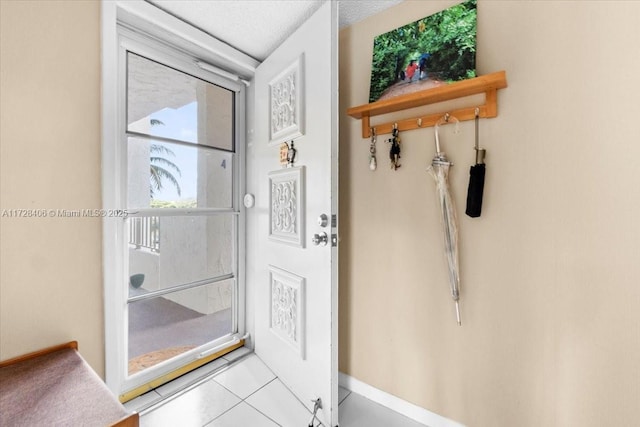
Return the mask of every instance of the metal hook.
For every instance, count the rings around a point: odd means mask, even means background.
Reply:
[[[475,109],[475,132],[476,136],[475,141],[475,149],[476,151],[479,150],[478,132],[479,122],[479,109],[477,106]],[[476,157],[476,161],[477,163],[477,159]]]
[[[436,154],[441,152],[440,148],[439,133],[439,126],[442,124],[447,124],[451,119],[455,122],[455,126],[454,133],[459,133],[459,120],[454,116],[447,112],[447,113],[437,121],[434,127],[435,138]]]
[[[370,150],[369,161],[369,166],[370,170],[374,171],[377,167],[376,152],[376,148],[377,136],[375,127],[371,127],[370,129],[371,135]]]
[[[476,106],[475,113],[475,145],[474,147],[476,155],[475,158],[475,163],[476,165],[484,163],[484,159],[486,155],[486,149],[480,149],[479,144],[479,120],[480,116],[479,113],[480,109]]]
[[[375,150],[375,145],[377,141],[377,136],[375,127],[371,127],[370,130],[371,136],[370,151],[371,155],[375,155],[376,149]]]

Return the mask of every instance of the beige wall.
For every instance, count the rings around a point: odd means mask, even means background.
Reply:
[[[343,30],[340,35],[341,177],[340,370],[360,380],[468,426],[632,426],[640,419],[640,198],[638,171],[640,159],[640,86],[637,79],[640,68],[640,2],[536,2],[479,0],[478,61],[479,75],[506,69],[509,87],[499,92],[499,117],[481,121],[481,143],[487,150],[487,172],[483,216],[475,220],[464,215],[469,166],[473,161],[473,122],[462,123],[460,137],[444,139],[444,148],[455,163],[450,181],[458,208],[460,228],[463,326],[458,328],[448,288],[433,181],[425,170],[434,152],[433,128],[402,133],[402,168],[395,173],[388,168],[386,136],[378,138],[379,170],[368,171],[368,142],[360,137],[360,122],[345,115],[346,108],[367,103],[373,37],[456,3],[448,1],[407,1],[383,13]]]
[[[0,142],[1,146],[1,209],[89,209],[101,207],[100,114],[100,4],[96,1],[2,1],[0,2],[1,102]],[[101,220],[97,218],[19,218],[1,217],[0,249],[0,360],[69,340],[79,340],[80,352],[101,376],[104,370],[101,240]]]

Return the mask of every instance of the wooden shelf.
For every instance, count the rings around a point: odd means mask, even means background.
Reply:
[[[500,71],[494,73],[437,87],[351,108],[347,109],[347,114],[354,118],[362,120],[362,138],[369,138],[371,134],[371,128],[374,127],[377,135],[390,133],[396,123],[399,130],[403,131],[433,126],[443,116],[448,113],[456,117],[460,121],[475,119],[475,109],[479,107],[479,116],[484,118],[497,117],[497,90],[507,88],[506,71]],[[474,95],[485,93],[485,104],[432,114],[391,122],[371,125],[370,117],[441,102]]]

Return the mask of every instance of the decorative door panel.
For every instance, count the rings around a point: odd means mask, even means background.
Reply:
[[[305,359],[305,279],[288,271],[269,265],[269,281],[271,300],[269,329],[295,352],[301,359]]]
[[[303,248],[305,235],[305,194],[304,167],[282,169],[269,173],[269,187],[270,191],[269,198],[270,213],[269,224],[269,239]]]
[[[304,134],[304,108],[305,102],[303,81],[304,83],[304,54],[301,54],[295,61],[272,80],[269,85],[270,130],[270,143],[279,143],[286,139],[294,139]]]

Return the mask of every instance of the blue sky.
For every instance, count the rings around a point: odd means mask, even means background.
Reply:
[[[181,176],[174,175],[181,186],[181,196],[178,196],[174,186],[169,183],[165,183],[162,190],[156,192],[155,199],[170,201],[189,199],[196,199],[197,194],[197,148],[177,144],[161,143],[174,152],[175,156],[165,156],[171,161],[177,165],[181,172]],[[197,102],[195,101],[177,109],[166,108],[150,115],[149,119],[160,120],[164,125],[152,126],[150,134],[188,142],[197,143]]]

